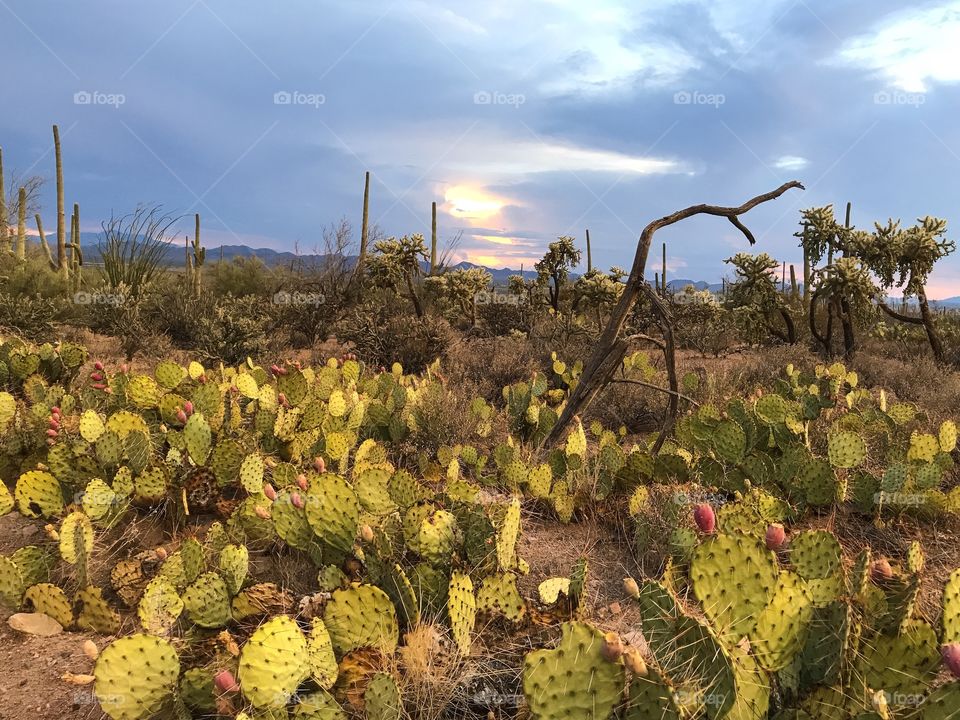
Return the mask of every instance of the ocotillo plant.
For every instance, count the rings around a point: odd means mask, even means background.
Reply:
[[[432,204],[431,246],[430,261],[430,275],[434,275],[437,270],[437,206],[435,200]]]
[[[18,193],[18,212],[17,217],[18,221],[17,230],[16,255],[19,260],[26,260],[26,216],[27,194],[25,187],[20,187]]]
[[[201,294],[202,284],[202,267],[205,261],[206,249],[201,246],[200,233],[200,215],[195,213],[195,233],[193,243],[193,250],[192,254],[188,254],[188,261],[187,272],[192,284],[192,290],[194,297],[199,298]]]
[[[59,130],[58,125],[53,125],[53,131],[55,151],[57,197],[57,268],[65,280],[69,278],[69,268],[67,261],[66,221],[65,216],[62,157]]]

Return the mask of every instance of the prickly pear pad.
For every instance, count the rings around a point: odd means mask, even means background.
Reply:
[[[167,641],[147,635],[137,634],[114,641],[99,654],[94,672],[96,696],[104,712],[114,720],[139,720],[156,715],[171,697],[176,685],[180,670],[180,663],[177,653]]]
[[[306,639],[294,620],[285,616],[277,616],[267,622],[256,630],[243,647],[239,662],[238,678],[244,697],[257,708],[270,709],[282,708],[287,704],[299,685],[311,672],[310,658]]]

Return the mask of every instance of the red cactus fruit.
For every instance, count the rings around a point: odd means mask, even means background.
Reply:
[[[267,508],[259,505],[257,505],[254,510],[255,514],[260,518],[266,520],[271,519],[271,514]]]
[[[263,487],[263,493],[269,500],[274,501],[277,499],[277,493],[271,484],[265,483]]]
[[[183,407],[184,412],[189,416],[193,414],[194,410],[194,404],[188,400],[184,402]]]
[[[285,408],[289,408],[289,402],[284,392],[280,392],[277,397],[280,404]]]
[[[186,412],[182,408],[177,411],[176,416],[178,421],[183,424],[187,424],[186,423],[188,419]]]
[[[222,693],[234,693],[239,692],[240,687],[232,672],[228,670],[221,670],[215,675],[214,682],[217,689]]]
[[[325,462],[322,456],[317,456],[315,459],[313,464],[315,469],[318,473],[323,473],[326,471],[325,466]]]
[[[786,534],[783,525],[779,523],[774,523],[768,526],[765,537],[767,549],[774,551],[778,551],[784,545],[786,538]]]
[[[120,369],[122,373],[126,374],[129,370],[129,366],[125,363],[124,363],[120,365]]]
[[[885,558],[880,558],[872,563],[871,568],[871,577],[874,582],[882,583],[893,578],[894,573],[889,561]]]
[[[101,390],[99,391],[105,390],[107,386],[105,384],[101,383],[94,383],[93,385],[92,383],[92,388],[96,390]]]
[[[957,642],[944,645],[941,649],[941,656],[944,664],[949,670],[955,678],[960,678],[960,643]]]
[[[55,406],[51,408],[51,415],[58,417],[58,419],[61,414],[61,410],[59,406]]]
[[[56,430],[60,430],[60,422],[58,418],[51,416],[48,421],[48,425],[50,429]]]
[[[301,496],[298,492],[293,492],[291,495],[291,502],[296,508],[300,509],[304,509],[304,502]]]
[[[272,364],[270,368],[271,373],[275,375],[280,375],[280,367],[276,364]]]
[[[296,481],[301,490],[307,491],[308,487],[308,477],[302,473],[297,476]]]
[[[716,525],[716,517],[712,506],[706,503],[700,503],[695,507],[693,512],[694,520],[699,530],[705,534],[711,534],[715,531]]]
[[[51,438],[55,438],[58,437],[58,431],[55,429],[50,428],[46,431],[46,435]]]
[[[97,382],[101,382],[103,381],[103,377],[102,373],[96,372],[90,374],[90,379],[95,381]]]

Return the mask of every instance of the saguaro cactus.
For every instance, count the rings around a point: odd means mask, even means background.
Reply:
[[[202,282],[201,270],[205,260],[206,249],[201,246],[200,233],[200,215],[195,213],[195,235],[193,241],[193,250],[192,254],[188,254],[188,265],[187,269],[188,275],[192,284],[192,289],[194,297],[199,298],[201,294]]]
[[[35,220],[38,231],[40,243],[50,266],[55,271],[59,270],[57,264],[53,257],[43,229],[41,217],[38,212],[35,216]]]
[[[19,260],[26,260],[26,216],[27,194],[25,187],[20,187],[18,193],[18,212],[17,217],[18,221],[17,230],[16,255]]]
[[[71,220],[71,241],[69,245],[70,251],[70,258],[68,272],[68,277],[72,291],[75,293],[80,289],[82,280],[81,269],[83,262],[80,231],[80,217],[79,204],[75,203]]]
[[[363,205],[359,258],[357,264],[357,273],[361,272],[368,251],[369,212],[370,174],[368,170],[365,174],[365,181]]]
[[[430,275],[435,275],[437,268],[437,205],[435,201],[432,204],[432,215],[431,238],[430,269]]]
[[[592,271],[592,255],[590,233],[589,229],[586,229],[586,238],[587,260],[587,269],[588,273]]]
[[[65,280],[69,278],[69,268],[67,260],[66,219],[65,220],[63,175],[61,145],[58,125],[53,125],[53,131],[55,150],[57,197],[57,268]]]
[[[662,245],[662,272],[661,277],[662,293],[665,297],[667,290],[667,253],[666,244],[665,241]]]
[[[8,220],[6,204],[5,188],[3,164],[2,151],[0,147],[0,243],[4,250],[8,248],[7,242],[8,238]]]

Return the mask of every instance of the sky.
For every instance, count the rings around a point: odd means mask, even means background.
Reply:
[[[159,203],[172,214],[202,214],[205,245],[235,244],[310,252],[321,247],[322,228],[346,216],[359,234],[364,171],[371,172],[371,219],[388,235],[430,232],[430,202],[437,202],[441,244],[458,239],[454,258],[495,267],[530,268],[557,236],[572,235],[582,248],[589,227],[595,265],[630,267],[642,227],[654,219],[698,202],[734,206],[795,178],[806,185],[742,217],[759,241],[754,249],[800,266],[796,232],[801,208],[851,202],[855,226],[934,215],[960,223],[960,1],[818,0],[485,0],[368,0],[364,2],[208,0],[54,2],[50,0],[0,0],[0,23],[5,61],[0,137],[7,172],[46,177],[42,213],[47,229],[56,226],[51,124],[61,126],[67,203],[80,202],[83,232],[97,232],[101,221],[143,203]],[[667,242],[667,276],[716,281],[729,270],[722,260],[749,246],[725,219],[699,217],[658,232],[655,242]],[[960,295],[960,253],[942,262],[929,283],[932,298]]]

